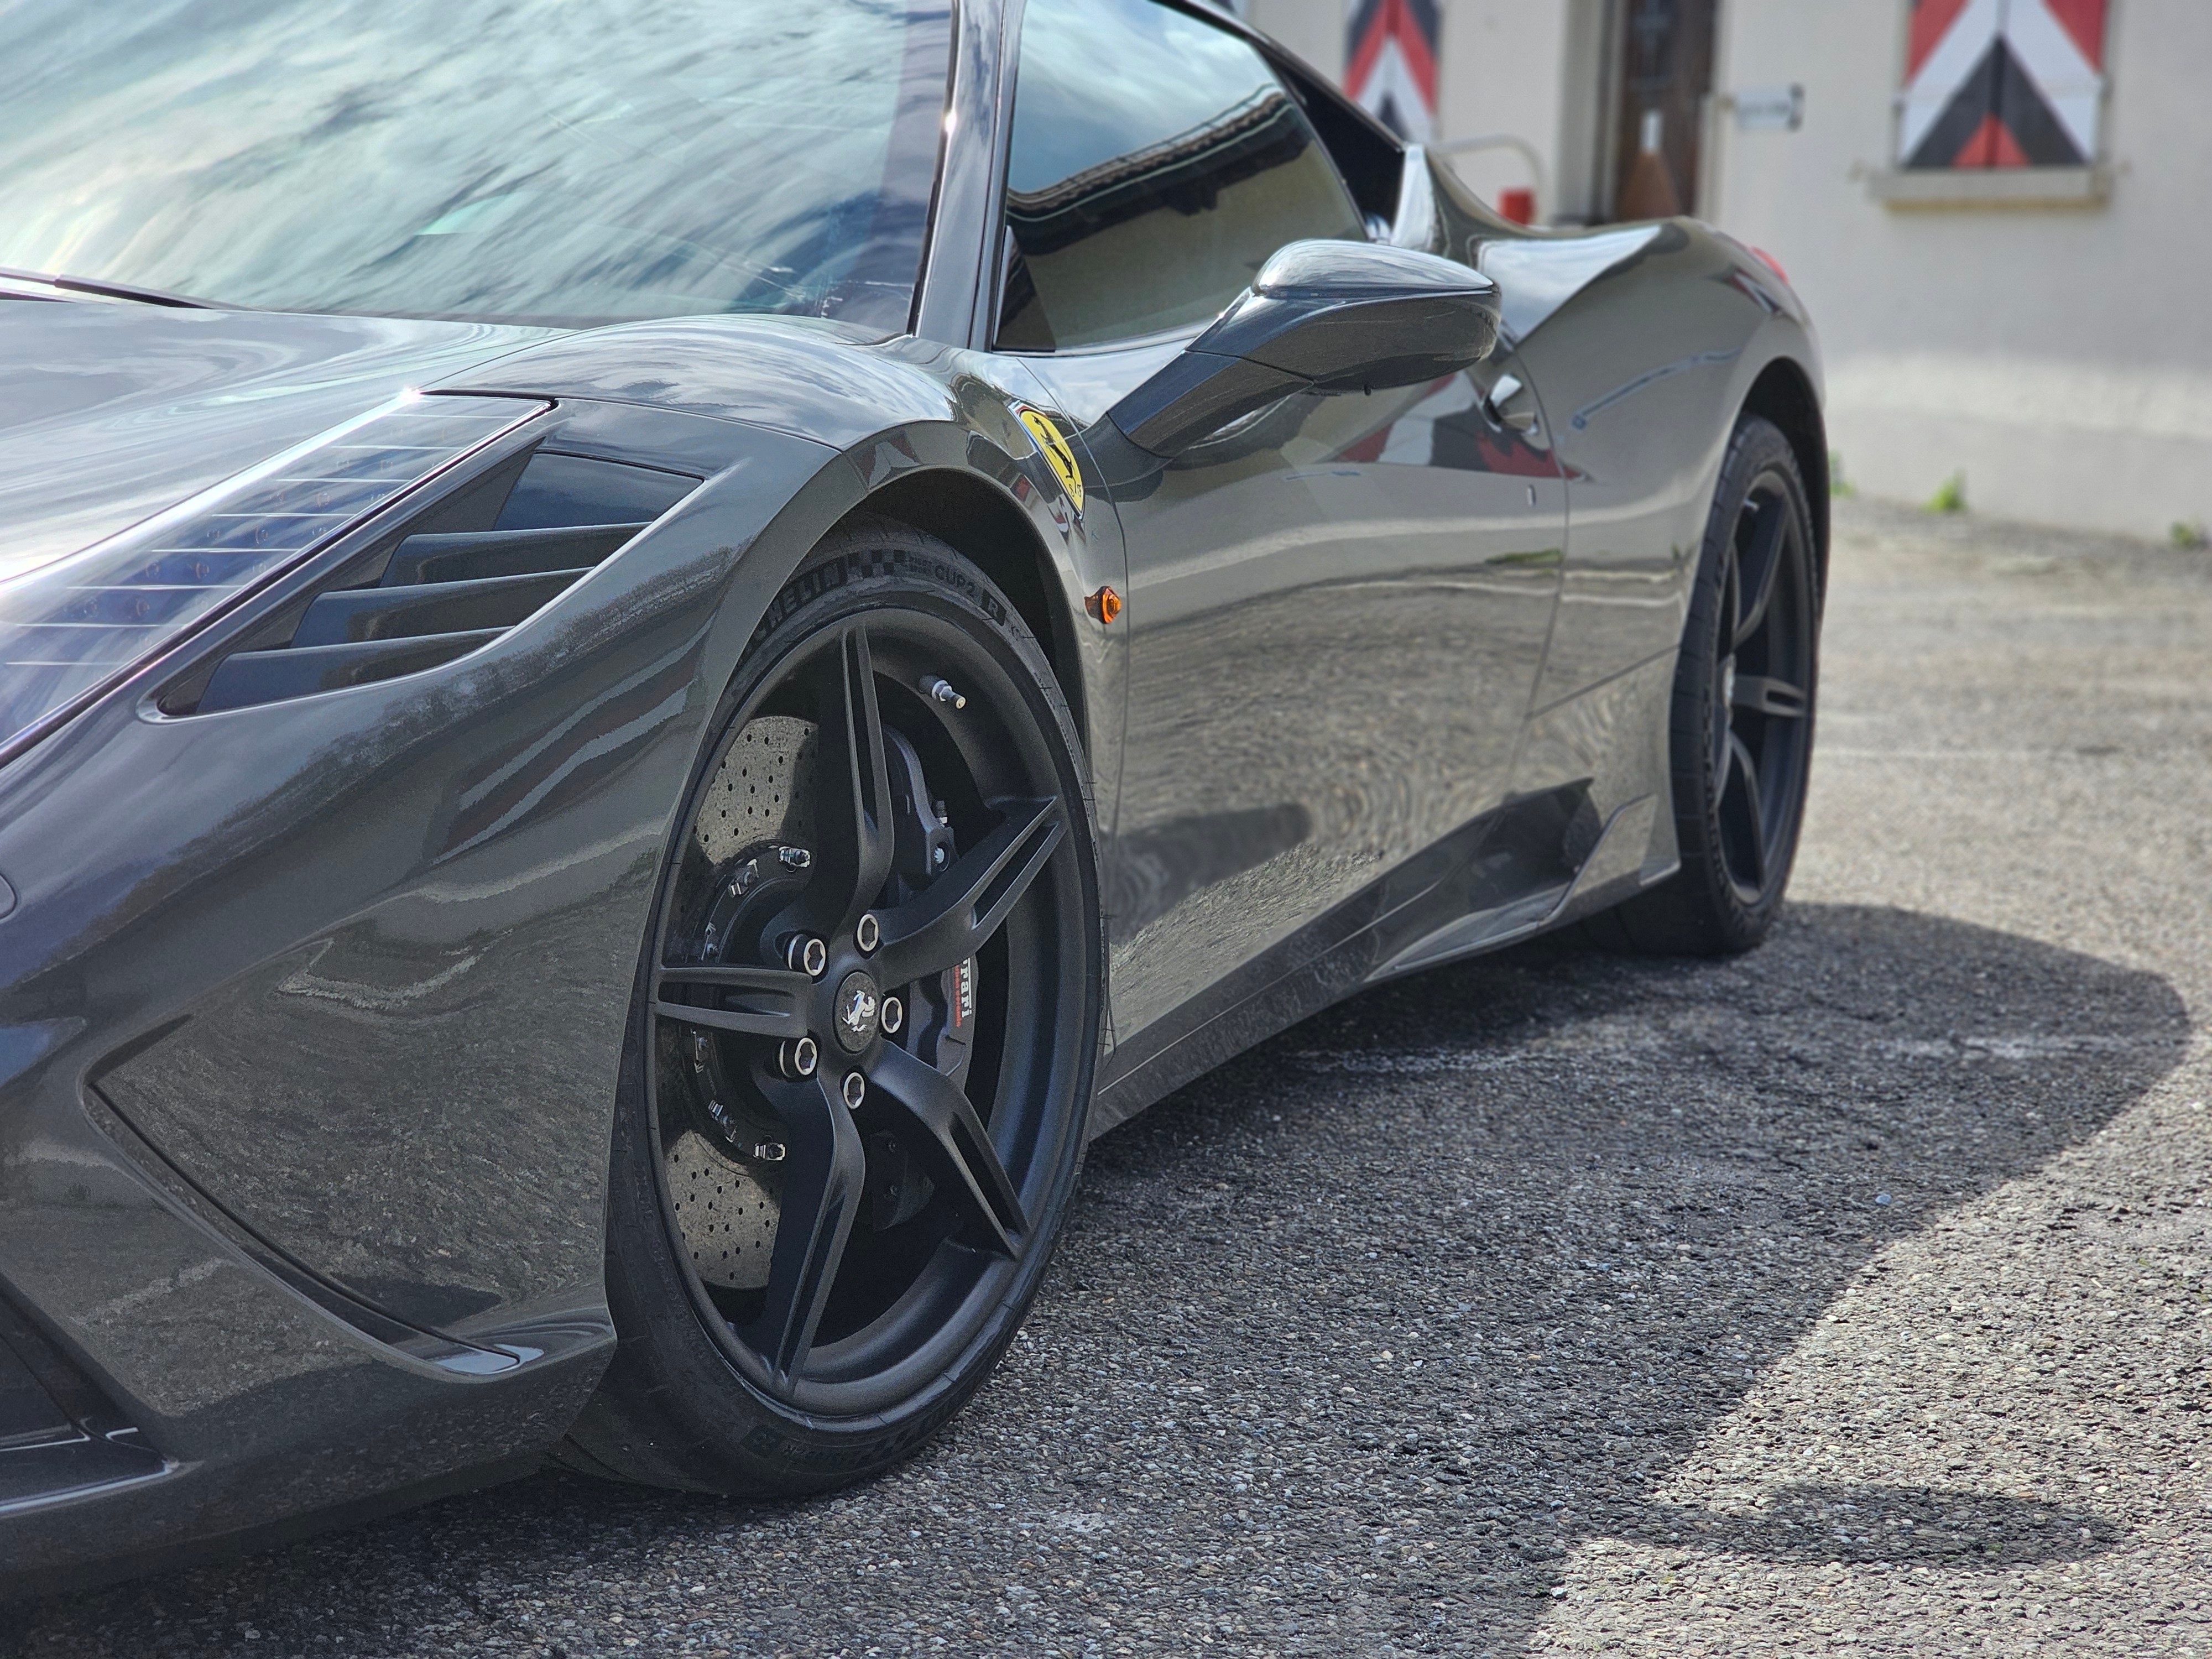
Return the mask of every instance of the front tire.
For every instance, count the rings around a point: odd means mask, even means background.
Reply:
[[[1670,713],[1671,782],[1681,868],[1670,879],[1593,920],[1589,930],[1600,943],[1651,954],[1716,956],[1746,951],[1763,940],[1783,902],[1802,827],[1813,744],[1821,587],[1812,514],[1795,452],[1779,429],[1765,419],[1747,415],[1738,422],[1719,476],[1673,687]]]
[[[661,876],[620,1080],[610,1196],[607,1280],[619,1345],[603,1386],[556,1456],[581,1471],[666,1486],[738,1493],[818,1491],[880,1472],[939,1430],[991,1373],[1027,1312],[1060,1232],[1081,1158],[1103,1001],[1103,936],[1087,777],[1070,710],[1037,644],[990,580],[939,540],[882,520],[863,520],[833,535],[770,606],[717,714]]]

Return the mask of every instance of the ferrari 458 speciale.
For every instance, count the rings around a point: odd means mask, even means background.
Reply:
[[[1765,258],[1688,219],[1554,233],[1509,223],[1265,38],[1191,0],[517,0],[493,8],[410,0],[14,0],[0,21],[0,1587],[20,1593],[259,1540],[541,1465],[722,1492],[817,1490],[886,1468],[944,1425],[993,1370],[1036,1293],[1090,1139],[1250,1044],[1357,989],[1571,923],[1622,949],[1740,951],[1769,927],[1790,872],[1809,763],[1828,500],[1815,343],[1800,300]]]

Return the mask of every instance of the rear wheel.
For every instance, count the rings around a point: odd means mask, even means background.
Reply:
[[[610,1207],[609,1292],[621,1341],[605,1382],[561,1455],[574,1467],[657,1484],[729,1492],[817,1490],[887,1467],[940,1426],[989,1373],[1026,1312],[1060,1228],[1080,1156],[1099,1024],[1102,948],[1094,851],[1075,730],[1047,663],[1002,595],[941,542],[879,523],[840,534],[777,599],[724,705],[663,876],[622,1080]]]
[[[1672,787],[1682,868],[1667,882],[1593,921],[1589,931],[1602,943],[1653,953],[1717,955],[1748,950],[1763,939],[1783,901],[1798,841],[1812,756],[1820,592],[1811,512],[1793,450],[1778,428],[1754,416],[1738,424],[1719,479],[1673,688],[1670,732]]]

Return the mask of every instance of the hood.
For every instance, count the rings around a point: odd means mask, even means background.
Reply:
[[[540,328],[289,313],[205,311],[95,301],[0,300],[0,582],[102,540],[290,447],[380,405],[406,389],[445,380],[559,331]]]

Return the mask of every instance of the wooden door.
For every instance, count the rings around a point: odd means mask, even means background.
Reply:
[[[1613,219],[1636,220],[1697,212],[1704,100],[1711,89],[1717,0],[1624,0],[1618,28],[1619,95],[1614,127]]]

